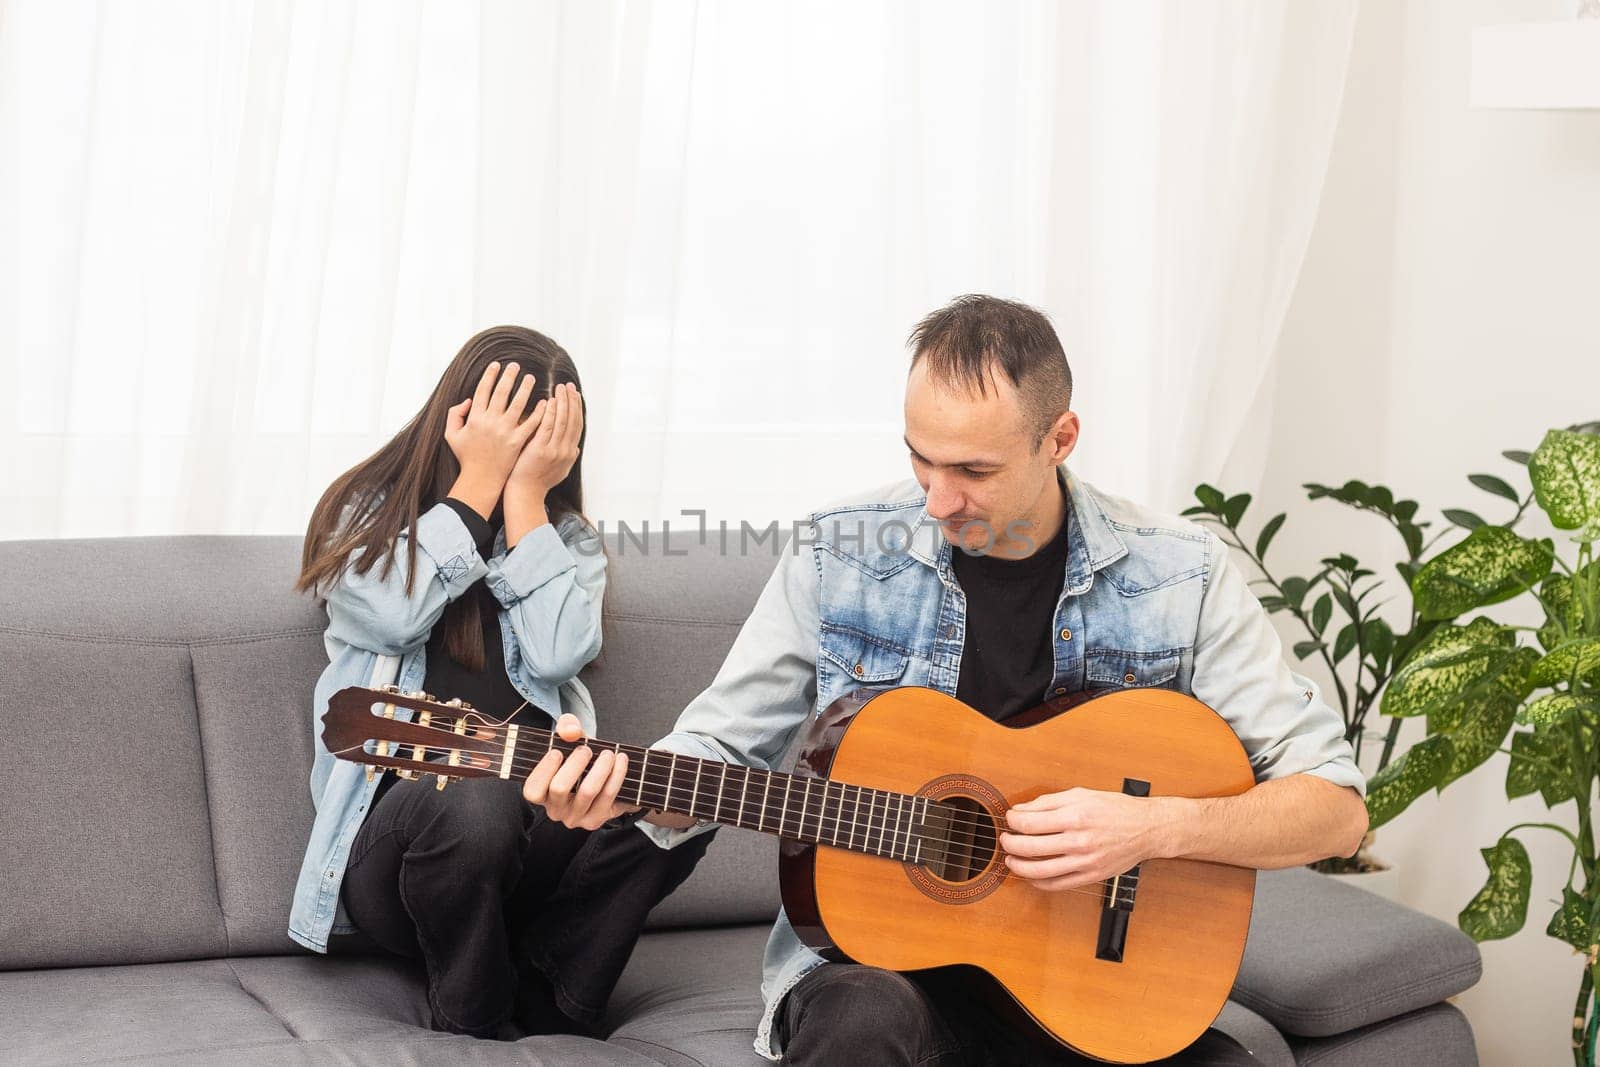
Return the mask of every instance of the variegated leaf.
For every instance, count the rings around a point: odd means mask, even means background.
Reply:
[[[1559,644],[1535,664],[1529,676],[1530,682],[1536,686],[1546,686],[1568,681],[1574,676],[1585,677],[1600,669],[1600,638],[1581,638]]]
[[[1424,619],[1450,619],[1477,608],[1507,600],[1535,584],[1550,572],[1555,554],[1552,542],[1526,540],[1505,527],[1486,525],[1473,530],[1465,540],[1427,562],[1413,580],[1412,589],[1416,606]]]
[[[1381,712],[1386,715],[1400,717],[1437,714],[1480,690],[1493,686],[1510,662],[1515,646],[1515,635],[1488,618],[1477,618],[1465,626],[1451,625],[1439,627],[1407,660],[1406,664],[1391,680],[1381,700]]]
[[[1600,539],[1600,435],[1551,429],[1530,459],[1528,469],[1537,501],[1558,529],[1577,531],[1575,539],[1589,541]]]
[[[1494,846],[1480,850],[1489,869],[1489,876],[1484,886],[1457,917],[1460,928],[1477,942],[1511,937],[1525,925],[1531,879],[1531,864],[1525,847],[1515,838],[1505,837]]]
[[[1367,803],[1370,829],[1375,829],[1399,814],[1422,794],[1435,787],[1453,759],[1452,743],[1447,736],[1433,736],[1416,743],[1405,754],[1372,777],[1368,782]]]
[[[1518,712],[1516,720],[1519,725],[1552,725],[1560,722],[1579,709],[1596,707],[1593,701],[1568,692],[1553,692],[1542,695],[1529,703]]]
[[[1563,890],[1563,902],[1551,919],[1545,932],[1550,936],[1557,938],[1582,951],[1586,951],[1591,943],[1589,918],[1592,905],[1583,897],[1569,887]]]
[[[1539,654],[1530,648],[1518,648],[1493,684],[1481,687],[1440,713],[1428,716],[1428,733],[1447,733],[1453,744],[1453,757],[1436,786],[1440,790],[1485,762],[1500,748],[1512,726],[1519,706],[1529,691],[1528,670]]]

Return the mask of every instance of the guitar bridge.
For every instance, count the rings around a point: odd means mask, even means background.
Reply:
[[[1103,905],[1097,938],[1096,959],[1122,963],[1128,927],[1134,907],[1140,867],[1136,867],[1103,883]],[[1123,794],[1142,797],[1149,796],[1150,783],[1143,780],[1124,778]]]

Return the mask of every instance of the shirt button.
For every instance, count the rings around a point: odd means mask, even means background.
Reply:
[[[864,665],[859,663],[853,667],[853,673],[857,676],[862,676],[864,673]]]
[[[1135,674],[1131,672],[1125,674],[1124,679],[1125,683],[1132,684],[1137,680]]]
[[[946,633],[946,637],[953,638],[956,634],[956,627],[953,623],[947,626]]]
[[[1053,691],[1057,695],[1064,695],[1067,691],[1065,687],[1058,687]]]
[[[1060,632],[1060,636],[1063,641],[1070,641],[1072,637],[1072,633],[1070,629],[1064,627]]]

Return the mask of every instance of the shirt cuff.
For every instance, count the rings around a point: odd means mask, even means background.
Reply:
[[[510,607],[553,578],[576,567],[574,556],[557,531],[554,523],[546,523],[526,534],[491,570],[489,584],[491,590],[503,606]]]

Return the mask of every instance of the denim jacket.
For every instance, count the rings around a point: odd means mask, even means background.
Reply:
[[[515,688],[534,706],[576,714],[588,735],[595,732],[595,713],[588,692],[576,676],[600,651],[605,561],[599,537],[583,519],[573,514],[533,530],[507,553],[503,529],[497,535],[492,557],[484,561],[460,517],[444,502],[421,514],[415,526],[416,580],[409,598],[403,586],[413,539],[405,532],[397,539],[394,567],[380,580],[381,561],[361,576],[348,569],[328,592],[325,645],[330,661],[315,685],[311,724],[315,747],[310,789],[317,810],[290,911],[289,936],[318,953],[327,951],[329,934],[354,931],[342,906],[339,891],[351,847],[379,781],[367,781],[364,766],[334,758],[321,743],[321,720],[332,694],[348,686],[378,687],[392,682],[407,690],[421,689],[426,674],[425,643],[447,605],[483,577],[499,603],[506,672]],[[397,708],[398,718],[409,719],[411,712]]]
[[[1091,488],[1061,468],[1068,503],[1069,553],[1053,623],[1054,680],[1038,698],[1102,687],[1164,687],[1191,694],[1217,711],[1233,728],[1248,754],[1258,781],[1306,772],[1366,792],[1340,717],[1321,697],[1316,685],[1287,667],[1277,634],[1217,536],[1186,520],[1162,515]],[[913,480],[812,515],[808,538],[789,545],[713,683],[690,704],[660,748],[763,768],[775,767],[798,729],[843,694],[861,686],[926,686],[954,696],[963,656],[966,600],[951,567],[952,547],[924,511],[925,496]],[[762,988],[766,1008],[757,1033],[755,1051],[772,1060],[781,1054],[771,1029],[778,1004],[803,975],[824,961],[802,943],[781,912],[765,949]],[[640,828],[665,848],[707,828],[669,830],[641,822]]]

